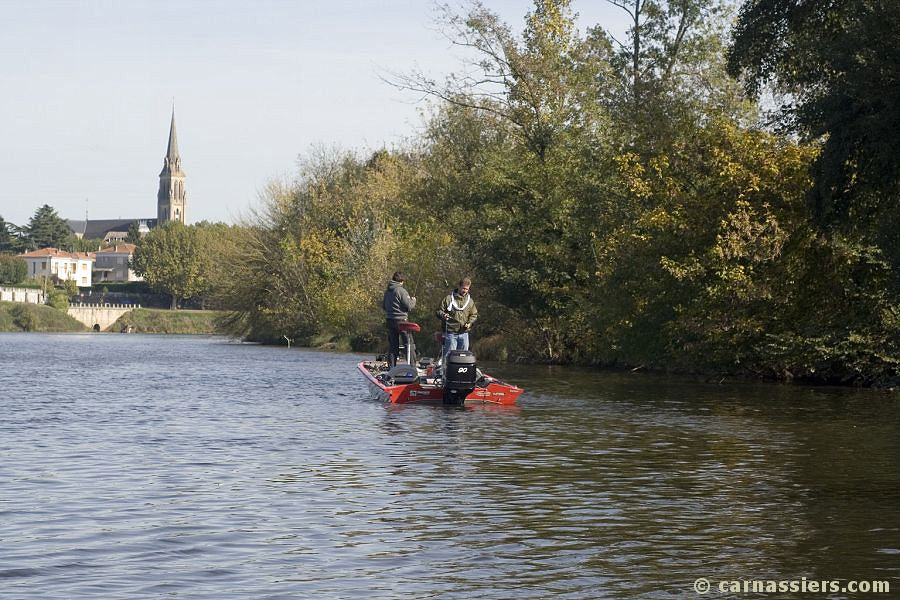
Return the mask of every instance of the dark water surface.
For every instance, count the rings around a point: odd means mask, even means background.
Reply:
[[[498,366],[489,371],[527,389],[517,408],[458,410],[422,406],[393,407],[370,401],[355,365],[360,356],[238,344],[217,338],[102,334],[0,334],[0,598],[644,598],[697,597],[692,582],[704,576],[715,588],[707,597],[725,597],[714,586],[723,579],[889,581],[894,598],[900,588],[900,401],[897,393],[767,385],[702,385],[649,376],[605,374],[576,369]],[[864,597],[838,592],[813,597]]]

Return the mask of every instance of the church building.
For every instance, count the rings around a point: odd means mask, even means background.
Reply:
[[[108,243],[123,240],[132,223],[137,223],[139,230],[142,234],[159,225],[173,220],[186,224],[186,205],[185,174],[182,168],[180,155],[178,149],[174,110],[173,108],[166,154],[162,170],[159,174],[159,186],[157,196],[157,211],[156,218],[144,218],[77,220],[68,220],[69,228],[81,239],[101,239]]]

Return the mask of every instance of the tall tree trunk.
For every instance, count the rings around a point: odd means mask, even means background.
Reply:
[[[640,102],[640,61],[641,43],[640,18],[642,7],[642,0],[635,0],[633,16],[633,46],[632,67],[633,87],[632,92],[635,112],[634,117],[638,117],[637,113]]]

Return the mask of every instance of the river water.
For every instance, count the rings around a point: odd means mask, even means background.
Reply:
[[[900,401],[896,392],[745,384],[700,384],[645,375],[606,374],[567,368],[492,365],[489,372],[526,388],[517,407],[462,410],[423,406],[393,407],[370,400],[355,367],[361,356],[240,344],[219,338],[104,334],[0,334],[0,598],[647,598],[698,597],[693,584],[701,576],[712,583],[711,597],[761,597],[721,593],[718,583],[734,580],[887,581],[893,598],[900,589]],[[862,597],[837,591],[802,597]]]

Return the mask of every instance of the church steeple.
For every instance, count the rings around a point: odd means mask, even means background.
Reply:
[[[185,174],[181,167],[181,158],[178,150],[174,111],[173,107],[167,150],[162,170],[159,175],[160,181],[158,193],[158,223],[161,225],[168,221],[179,221],[185,224],[185,204],[186,196],[184,184]]]

